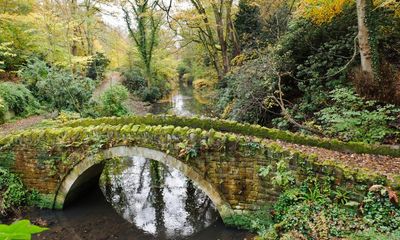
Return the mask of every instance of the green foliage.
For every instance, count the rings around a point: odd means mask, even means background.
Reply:
[[[374,190],[370,190],[366,196],[363,201],[363,219],[366,224],[370,227],[374,228],[380,232],[391,232],[400,229],[400,211],[399,207],[395,205],[390,201],[389,192],[387,189],[382,186]]]
[[[7,109],[12,111],[18,116],[26,116],[31,114],[36,113],[40,106],[36,99],[35,99],[31,93],[25,86],[21,84],[17,84],[6,82],[0,84],[0,95],[3,100],[3,114]],[[1,122],[1,117],[0,120]]]
[[[127,71],[124,71],[123,74],[123,78],[124,76],[123,84],[128,90],[130,92],[134,94],[137,94],[144,89],[147,85],[147,83],[144,77],[141,75],[139,70],[131,69]]]
[[[153,75],[154,79],[156,80],[153,85],[149,87],[145,79],[139,70],[135,69],[131,69],[123,73],[124,77],[123,85],[132,93],[140,97],[144,101],[150,102],[154,103],[163,97],[169,90],[163,79],[159,79],[160,77],[156,74]]]
[[[289,168],[287,160],[286,160],[282,158],[282,159],[278,161],[275,167],[277,171],[274,171],[274,176],[271,177],[271,183],[278,186],[282,188],[286,188],[292,184],[294,183],[294,177],[293,173]],[[270,165],[269,166],[260,168],[259,175],[263,177],[268,177],[274,168],[274,167]]]
[[[88,64],[86,72],[86,77],[99,81],[103,78],[104,73],[107,67],[110,63],[110,60],[103,54],[105,53],[95,52],[97,53],[88,60]]]
[[[56,71],[57,70],[52,70],[47,78],[41,81],[37,82],[36,86],[38,89],[37,98],[49,104],[53,108],[61,110],[64,109],[66,110],[81,111],[85,103],[87,103],[91,97],[94,89],[94,85],[92,80],[88,78],[83,77],[79,75],[73,75],[67,72],[62,70]]]
[[[241,45],[246,48],[258,46],[254,44],[259,38],[262,33],[262,23],[259,6],[258,6],[251,1],[247,0],[239,0],[239,10],[236,15],[235,21],[234,22],[235,28],[240,39]]]
[[[234,214],[225,218],[224,219],[224,223],[229,226],[233,226],[240,229],[244,229],[259,233],[260,234],[265,233],[267,229],[265,228],[272,224],[272,221],[271,216],[269,213],[269,209],[267,208],[263,208],[250,214]]]
[[[29,220],[18,220],[10,225],[0,224],[0,239],[9,240],[29,240],[32,238],[32,234],[40,233],[47,230],[47,228],[43,228],[38,226],[32,225]]]
[[[163,95],[160,89],[160,88],[153,86],[152,87],[144,88],[141,92],[140,94],[143,100],[145,101],[152,102],[152,103],[156,102],[160,99],[161,99]]]
[[[4,99],[0,97],[0,124],[5,122],[6,118],[5,120],[8,111],[8,107],[7,103],[3,100]]]
[[[38,90],[36,86],[37,82],[42,81],[47,78],[51,70],[51,69],[45,61],[41,60],[38,58],[34,57],[29,59],[28,60],[25,66],[23,66],[19,72],[19,76],[20,76],[23,82],[28,88],[34,92]]]
[[[26,200],[27,192],[21,181],[19,177],[14,174],[9,172],[7,169],[0,167],[0,213],[4,214],[15,209],[23,204]]]
[[[101,97],[101,102],[102,112],[104,116],[122,116],[127,114],[128,112],[125,106],[124,107],[124,103],[128,98],[129,91],[123,86],[121,85],[115,85],[105,91]]]
[[[17,56],[13,53],[13,49],[10,47],[12,44],[11,42],[7,42],[1,43],[0,41],[0,73],[4,71],[4,69],[6,66],[5,64],[8,59]]]
[[[395,120],[397,115],[400,111],[399,109],[392,105],[381,105],[374,101],[368,101],[360,97],[352,90],[348,88],[339,88],[332,91],[330,95],[331,102],[330,106],[323,109],[317,114],[318,118],[322,125],[325,133],[330,136],[337,137],[343,140],[347,141],[351,140],[356,141],[361,141],[371,143],[380,142],[388,135],[395,131],[389,127],[389,123]]]
[[[372,228],[363,231],[352,234],[347,238],[350,240],[391,240],[400,239],[400,230],[397,230],[393,232],[389,233],[383,233],[379,232]]]
[[[222,116],[222,117],[244,122],[258,123],[265,122],[265,115],[269,107],[264,100],[274,94],[277,89],[277,82],[274,70],[274,63],[267,54],[265,56],[252,60],[246,61],[243,65],[236,68],[219,83],[219,97],[217,100],[216,109]]]
[[[90,79],[79,75],[73,74],[67,70],[50,67],[44,61],[37,59],[31,59],[28,63],[21,71],[20,75],[23,80],[32,91],[39,101],[48,105],[53,109],[64,110],[68,110],[80,112],[91,97],[94,89],[94,82]]]
[[[390,236],[398,236],[400,229],[399,218],[400,208],[390,201],[389,192],[385,187],[378,185],[373,186],[365,197],[361,204],[362,206],[361,211],[355,207],[359,204],[349,204],[350,202],[339,200],[343,195],[331,182],[328,178],[321,182],[314,178],[309,177],[298,187],[294,187],[286,190],[279,198],[270,212],[272,215],[272,222],[264,211],[264,215],[258,213],[253,215],[232,216],[228,221],[232,224],[237,224],[239,227],[258,232],[262,239],[331,239],[335,238],[356,239],[397,239]],[[253,222],[260,223],[254,225]]]

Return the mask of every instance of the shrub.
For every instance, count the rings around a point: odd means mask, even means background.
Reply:
[[[103,116],[122,116],[127,114],[128,112],[126,108],[123,103],[128,99],[129,92],[128,91],[124,86],[120,85],[116,85],[112,87],[105,91],[101,97],[102,113]]]
[[[95,86],[93,81],[90,79],[77,74],[75,75],[68,71],[67,70],[50,67],[43,61],[37,59],[33,59],[28,62],[27,66],[21,70],[20,75],[31,91],[39,101],[48,105],[52,109],[76,111],[81,112],[84,106],[90,99]]]
[[[253,60],[248,60],[241,66],[236,68],[219,83],[219,91],[216,105],[216,112],[223,113],[228,118],[239,121],[244,121],[252,123],[263,123],[265,120],[267,109],[273,107],[267,103],[266,99],[275,94],[277,87],[277,78],[274,72],[274,62],[266,53],[264,56]]]
[[[363,212],[364,214],[363,219],[366,224],[370,227],[374,228],[380,232],[391,232],[400,229],[400,211],[399,207],[392,203],[390,193],[385,187],[379,185],[375,185],[370,188],[370,190],[363,200]],[[394,191],[392,194],[396,194]]]
[[[25,86],[21,84],[17,84],[6,82],[0,84],[0,95],[4,102],[2,107],[3,111],[10,110],[14,112],[18,116],[25,116],[31,114],[36,113],[40,107],[37,101],[31,93]]]
[[[361,232],[358,232],[353,234],[348,237],[349,240],[391,240],[400,239],[400,230],[397,230],[391,233],[381,233],[372,228],[373,229],[368,229]]]
[[[103,53],[95,52],[97,53],[88,60],[88,65],[86,75],[86,77],[93,79],[98,81],[102,79],[105,71],[107,67],[110,63],[110,61]]]
[[[60,110],[62,109],[76,111],[80,112],[82,109],[84,104],[89,101],[92,95],[94,88],[94,84],[92,80],[88,78],[77,75],[78,76],[72,76],[68,71],[58,70],[52,69],[47,78],[41,80],[37,82],[36,86],[38,90],[37,95],[38,99],[49,104],[53,108]]]
[[[46,62],[37,58],[32,58],[27,61],[27,62],[25,66],[21,68],[19,72],[19,76],[20,76],[24,84],[34,93],[38,90],[36,86],[37,82],[41,81],[47,78],[48,78],[48,76],[51,71],[51,69]]]
[[[161,99],[163,95],[159,87],[151,86],[153,87],[144,88],[140,94],[143,100],[146,101],[153,103],[156,102]]]
[[[27,192],[23,185],[21,181],[15,174],[11,173],[6,169],[0,167],[0,212],[3,214],[13,210],[23,204],[27,196]]]
[[[380,185],[375,185],[370,188],[364,199],[361,203],[346,200],[342,198],[345,194],[341,189],[336,188],[328,178],[321,182],[312,177],[308,177],[299,187],[293,187],[282,193],[270,212],[272,216],[272,225],[268,226],[270,219],[267,213],[261,214],[258,213],[250,215],[234,216],[228,219],[229,223],[252,231],[256,231],[261,235],[261,239],[334,239],[338,238],[343,239],[355,239],[359,240],[364,239],[396,239],[400,232],[400,208],[390,200],[396,193]],[[355,206],[363,206],[358,208]]]
[[[6,102],[0,97],[0,124],[3,123],[4,123],[6,115],[8,111],[8,107]]]
[[[126,71],[123,73],[124,81],[123,79],[123,84],[128,90],[130,92],[134,94],[135,94],[139,91],[142,91],[147,85],[146,81],[143,77],[139,72],[140,71],[132,70],[128,70],[130,71]]]
[[[356,94],[352,89],[346,88],[339,88],[330,92],[330,96],[331,102],[330,106],[323,109],[317,114],[319,120],[323,125],[324,133],[330,136],[337,137],[343,140],[350,141],[361,141],[371,143],[382,141],[387,135],[395,131],[388,126],[390,122],[396,119],[396,114],[399,114],[399,109],[392,105],[383,105],[379,104],[375,101],[367,101]]]

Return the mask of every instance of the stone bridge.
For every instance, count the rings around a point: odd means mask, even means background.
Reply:
[[[117,118],[82,119],[59,123],[54,126],[34,129],[0,137],[0,166],[5,167],[20,175],[22,180],[27,187],[38,191],[43,202],[49,208],[61,209],[67,201],[80,193],[89,182],[97,181],[103,169],[104,163],[118,157],[139,156],[158,161],[176,169],[190,179],[209,196],[217,208],[222,218],[238,213],[256,210],[263,206],[274,202],[282,190],[282,186],[273,181],[280,174],[285,173],[291,176],[292,184],[300,184],[306,177],[313,176],[323,178],[330,177],[333,188],[339,187],[349,190],[354,198],[361,196],[370,185],[377,183],[388,185],[395,189],[399,189],[400,177],[396,174],[389,176],[379,173],[339,163],[333,159],[324,159],[315,154],[310,154],[295,146],[310,146],[316,149],[325,149],[354,154],[380,154],[395,158],[400,156],[400,151],[387,146],[358,143],[346,143],[334,140],[311,137],[259,126],[209,118],[190,118],[171,116],[146,115]],[[260,174],[261,169],[269,169],[268,173]],[[288,146],[284,143],[293,144]]]

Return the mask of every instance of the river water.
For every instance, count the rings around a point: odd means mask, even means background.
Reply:
[[[135,156],[127,158],[115,159],[107,163],[99,179],[99,184],[81,194],[79,198],[67,205],[63,211],[31,209],[23,215],[37,223],[47,223],[50,230],[36,236],[32,239],[60,239],[64,240],[97,239],[161,240],[172,239],[211,240],[230,240],[251,239],[251,234],[224,226],[214,205],[210,199],[188,179],[178,171],[153,160]],[[192,88],[181,85],[178,91],[172,94],[169,99],[153,105],[151,112],[156,114],[165,113],[170,113],[183,116],[202,115],[210,112],[201,97],[195,95]]]

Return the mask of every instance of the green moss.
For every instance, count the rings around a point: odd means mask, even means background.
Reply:
[[[232,121],[206,118],[193,118],[170,116],[147,115],[145,116],[131,116],[119,118],[110,118],[88,119],[75,120],[67,123],[64,125],[71,127],[97,125],[103,123],[114,125],[131,123],[129,124],[161,125],[170,125],[182,127],[199,128],[206,130],[214,129],[223,132],[228,132],[278,140],[283,140],[288,142],[325,148],[338,151],[343,151],[347,152],[376,154],[394,156],[400,156],[400,151],[396,149],[393,149],[388,146],[378,145],[371,145],[359,142],[342,142],[336,139],[321,138],[285,131],[263,127],[257,125],[243,124]]]
[[[14,165],[15,161],[15,156],[14,152],[10,151],[3,151],[5,152],[1,152],[0,157],[0,167],[5,167],[3,168],[9,169]]]

